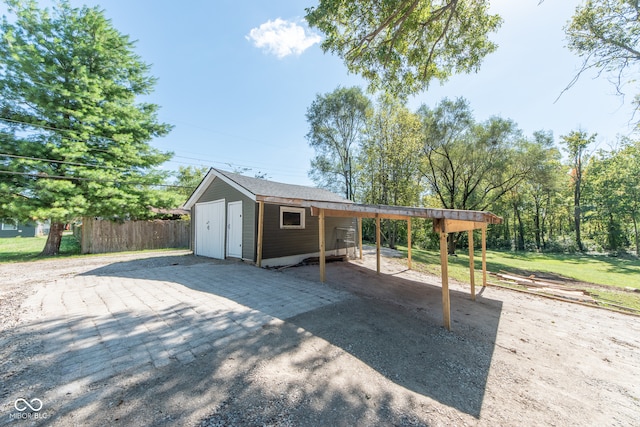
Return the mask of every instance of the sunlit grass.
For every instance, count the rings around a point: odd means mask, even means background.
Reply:
[[[42,251],[46,243],[47,237],[17,237],[13,238],[0,238],[0,263],[9,262],[16,262],[42,259],[39,255]],[[62,238],[59,256],[70,256],[80,254],[80,246],[75,237],[70,234],[65,234]]]
[[[612,257],[597,255],[532,253],[528,252],[519,253],[495,251],[487,251],[487,269],[492,272],[506,271],[526,275],[541,273],[549,273],[583,282],[622,288],[630,287],[640,289],[640,260],[633,258]],[[449,275],[457,280],[469,282],[469,258],[466,250],[458,250],[456,256],[449,256]],[[412,253],[412,259],[422,264],[421,268],[434,274],[440,274],[440,259],[439,252],[422,250],[413,248]],[[474,254],[476,271],[481,268],[481,253],[478,249]],[[407,247],[398,247],[402,252],[407,255]]]
[[[32,261],[51,258],[39,256],[45,245],[47,237],[30,237],[28,238],[20,237],[14,238],[0,238],[0,263]],[[87,254],[81,255],[81,248],[80,244],[74,236],[66,231],[62,238],[60,249],[60,253],[54,257],[90,257],[104,255],[123,255],[142,252],[140,251],[129,251],[94,254]],[[144,250],[144,252],[164,252],[187,249],[185,248],[163,248],[159,249]]]

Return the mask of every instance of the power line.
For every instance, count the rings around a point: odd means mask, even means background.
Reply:
[[[297,177],[306,176],[306,172],[292,173],[288,168],[287,170],[275,169],[266,165],[261,166],[257,165],[253,165],[239,164],[232,161],[229,162],[209,160],[201,158],[196,158],[185,156],[173,155],[173,157],[204,162],[199,164],[173,161],[179,163],[196,166],[208,166],[211,164],[227,165],[231,167],[255,169],[264,170],[273,173],[286,174],[290,176]],[[17,120],[4,117],[0,117],[1,120],[11,123],[34,127],[56,132],[77,132],[71,129],[56,128],[42,124],[32,123]],[[97,151],[112,154],[107,150],[89,146],[90,141],[76,138],[69,138],[73,141],[87,143],[90,151]],[[93,135],[94,137],[104,139],[119,144],[119,142],[110,137]],[[257,140],[226,134],[228,136],[244,139],[248,141],[258,142]],[[201,128],[209,131],[225,135],[223,132],[220,132],[210,129]],[[43,160],[47,162],[52,160]],[[172,160],[166,161],[171,162]]]
[[[56,132],[78,132],[72,129],[56,128],[41,124],[32,123],[21,121],[16,120],[4,117],[0,117],[0,121],[1,120],[12,123],[30,126]],[[105,136],[91,135],[94,137],[103,139],[108,140],[117,144],[121,143],[110,137]],[[68,138],[72,141],[78,142],[82,142],[88,144],[91,142],[84,139],[72,138]],[[90,150],[94,151],[98,151],[106,153],[111,154],[108,150],[105,150],[89,146]]]
[[[27,176],[42,179],[57,179],[61,180],[84,181],[114,184],[122,183],[123,184],[146,185],[152,187],[183,188],[190,188],[192,187],[167,184],[152,184],[141,182],[126,182],[114,180],[104,180],[92,178],[76,177],[64,176],[58,175],[40,174],[25,172],[20,172],[0,170],[0,174]]]
[[[41,158],[25,156],[14,155],[6,153],[0,153],[0,156],[19,159],[48,162],[75,166],[96,167],[94,168],[109,169],[123,171],[127,172],[131,171],[130,169],[120,168],[111,166],[90,164],[86,163],[80,163],[58,160]]]

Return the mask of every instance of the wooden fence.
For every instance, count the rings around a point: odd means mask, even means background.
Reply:
[[[170,248],[188,248],[190,239],[190,221],[176,220],[131,221],[117,222],[88,218],[84,218],[79,238],[81,245],[82,254],[93,253],[101,253]]]

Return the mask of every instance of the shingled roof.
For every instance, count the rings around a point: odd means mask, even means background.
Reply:
[[[184,207],[190,209],[215,179],[220,179],[238,190],[254,200],[261,198],[269,197],[287,199],[297,199],[303,201],[330,202],[351,203],[351,201],[327,190],[306,186],[276,182],[258,178],[251,177],[214,168],[211,168],[205,177],[185,204]]]

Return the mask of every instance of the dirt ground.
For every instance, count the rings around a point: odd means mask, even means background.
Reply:
[[[9,420],[6,415],[15,402],[6,402],[11,387],[29,388],[26,371],[53,385],[57,380],[28,362],[39,349],[38,343],[14,340],[24,320],[23,302],[45,282],[98,269],[121,269],[120,261],[151,257],[129,266],[142,269],[207,262],[203,259],[177,252],[83,258],[0,265],[0,425],[182,425],[205,426],[256,425],[281,426],[315,425],[484,426],[542,425],[559,426],[638,426],[640,418],[640,318],[490,287],[480,290],[476,301],[470,301],[468,285],[451,283],[452,332],[442,329],[441,291],[438,278],[407,270],[401,259],[383,256],[382,275],[375,274],[375,256],[368,252],[364,261],[328,264],[326,286],[351,292],[356,297],[294,316],[198,356],[192,363],[124,372],[86,388],[79,412],[48,420]],[[316,265],[279,270],[278,274],[317,282],[319,273]]]

